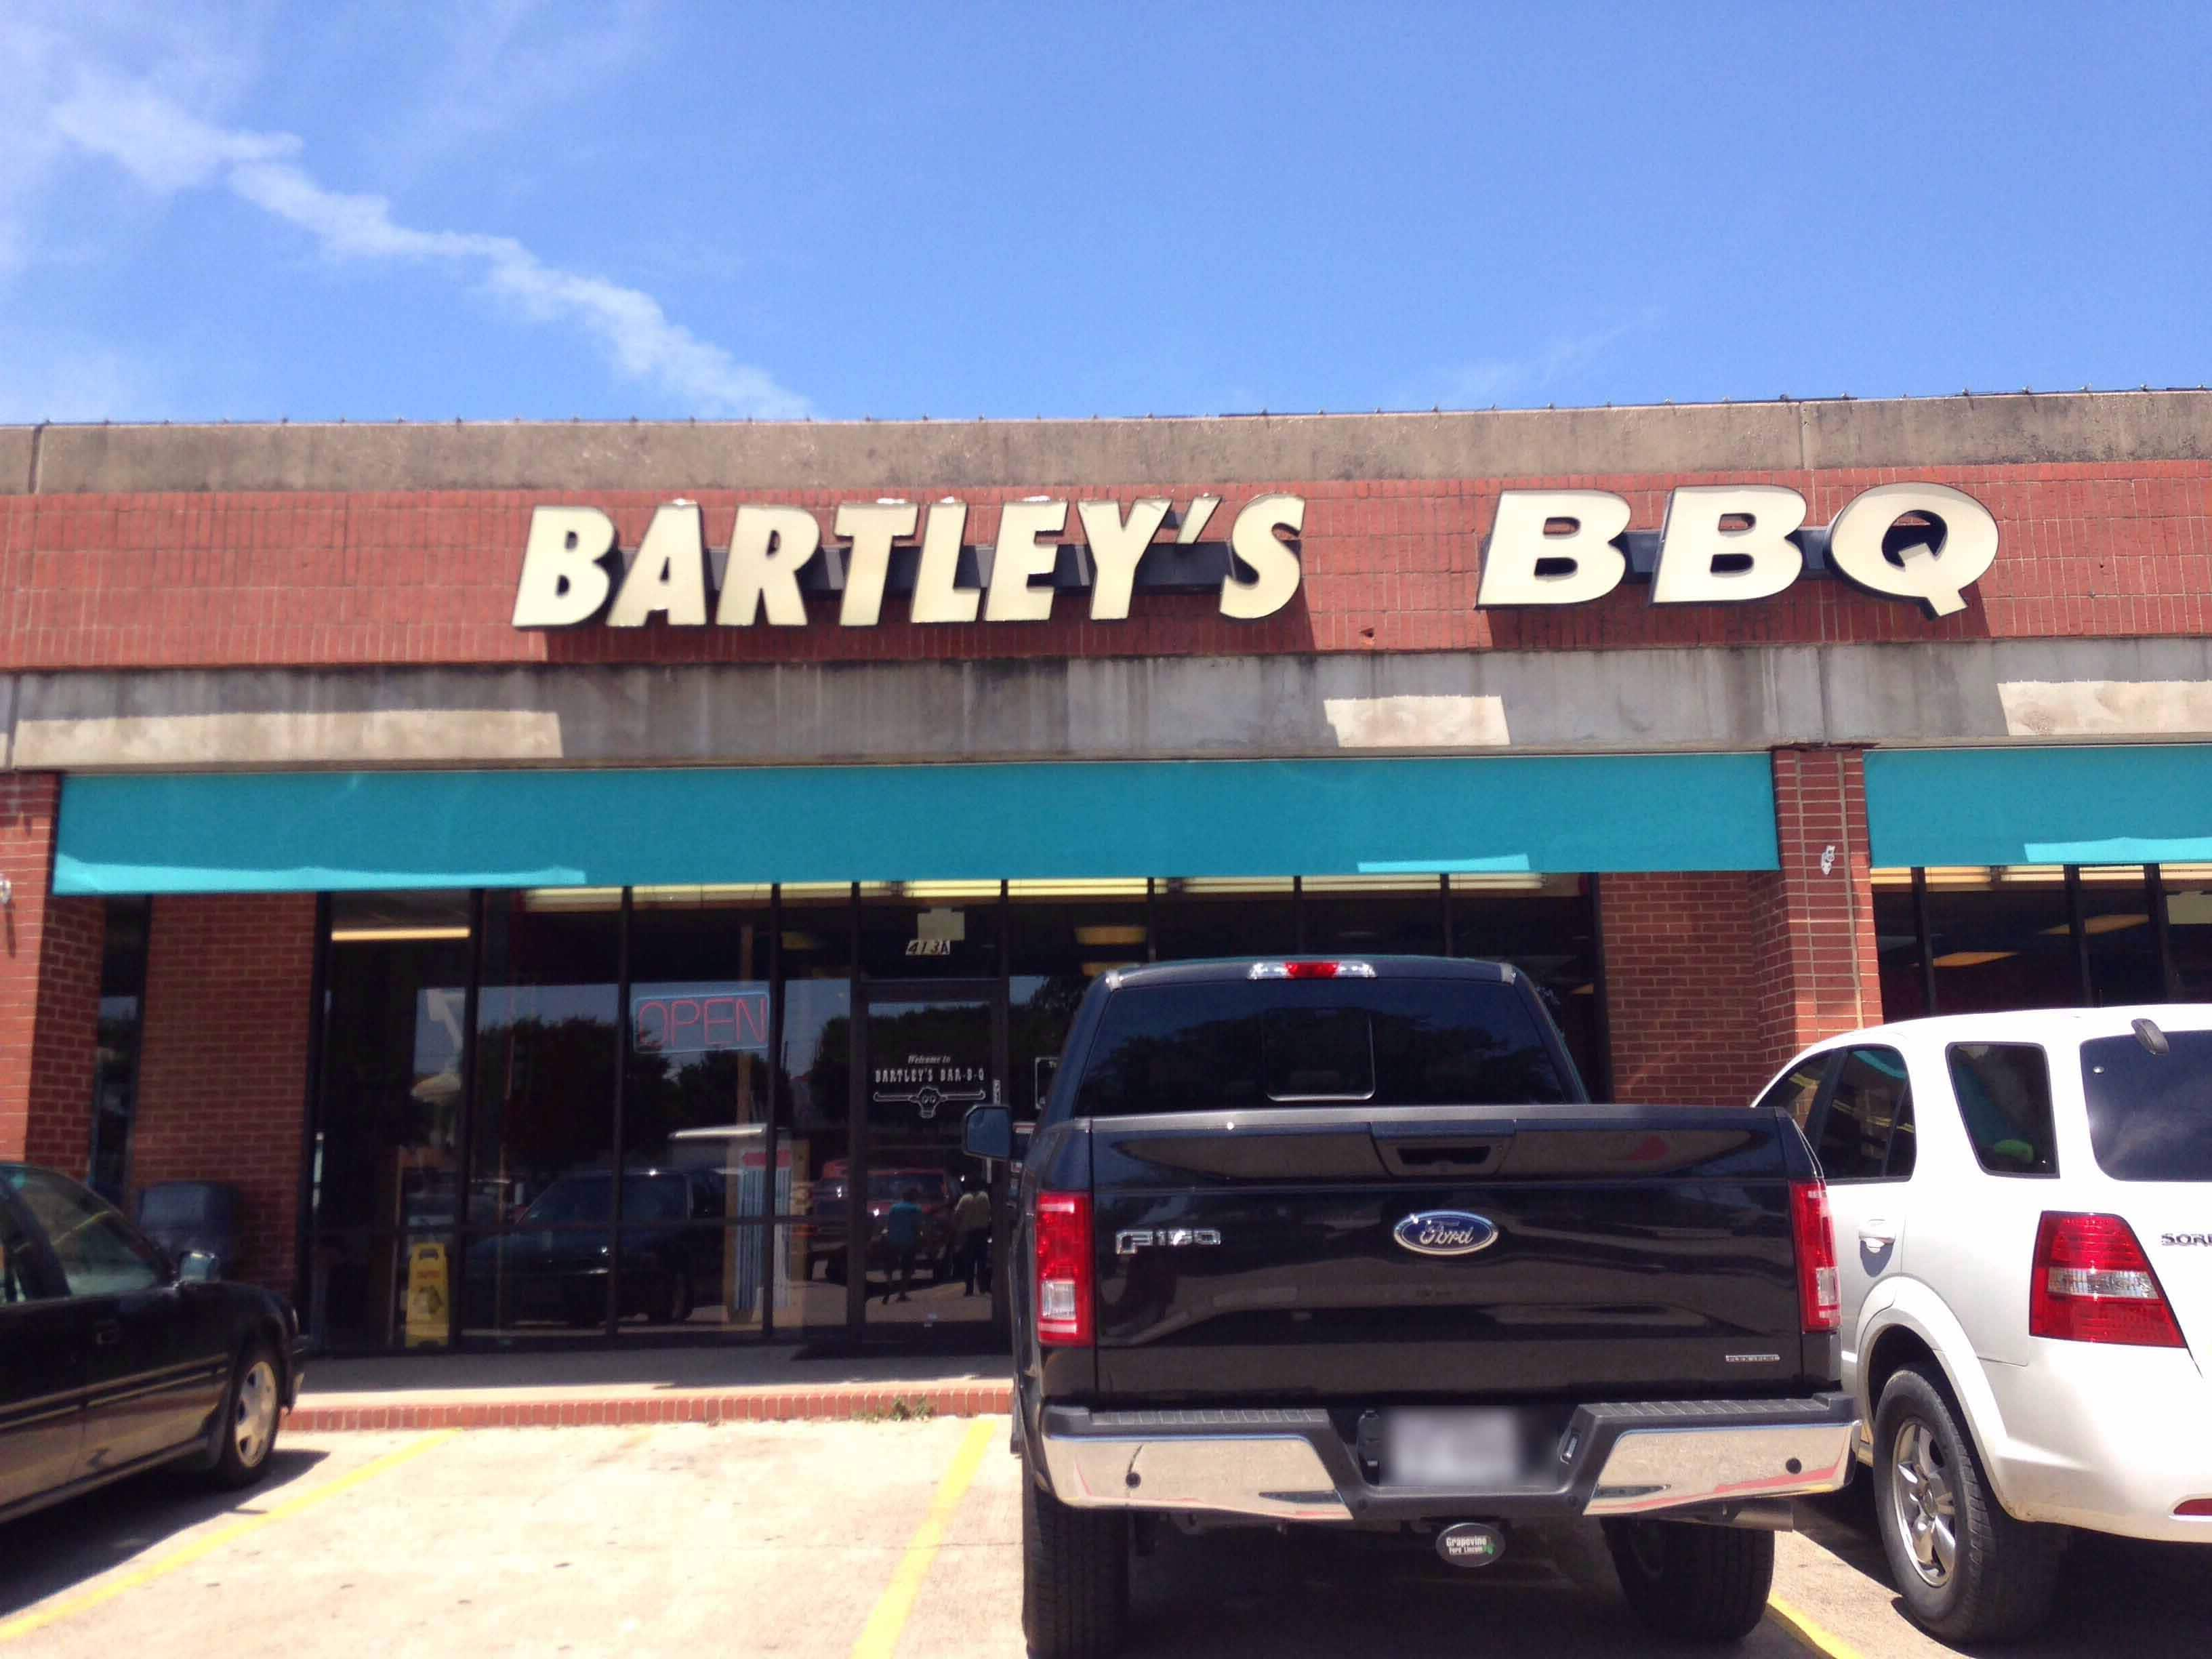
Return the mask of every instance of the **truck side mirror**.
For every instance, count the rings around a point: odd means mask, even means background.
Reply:
[[[1004,1106],[981,1105],[971,1108],[963,1119],[963,1146],[967,1154],[979,1158],[1005,1160],[1012,1157],[1014,1139],[1011,1109]]]
[[[220,1265],[218,1258],[210,1252],[188,1249],[178,1259],[178,1279],[183,1283],[208,1283],[216,1281],[220,1276]]]

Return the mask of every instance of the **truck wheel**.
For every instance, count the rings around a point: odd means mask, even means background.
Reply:
[[[2000,1506],[1945,1381],[1930,1364],[1902,1368],[1886,1385],[1875,1413],[1874,1486],[1878,1524],[1893,1575],[1911,1618],[1933,1634],[1952,1643],[1996,1641],[2024,1636],[2043,1620],[2056,1589],[2057,1560],[2069,1538],[2063,1528],[2018,1522]]]
[[[1110,1659],[1121,1647],[1127,1609],[1129,1529],[1125,1516],[1119,1511],[1080,1510],[1066,1506],[1042,1490],[1023,1462],[1023,1625],[1030,1659]]]
[[[1775,1556],[1774,1535],[1771,1532],[1663,1521],[1613,1520],[1604,1522],[1605,1535],[1626,1600],[1647,1628],[1667,1637],[1716,1643],[1740,1641],[1760,1622],[1771,1589]]]
[[[264,1341],[251,1344],[238,1358],[210,1432],[210,1448],[204,1474],[209,1483],[221,1489],[236,1490],[257,1484],[265,1474],[276,1439],[282,1409],[281,1386],[276,1356]]]

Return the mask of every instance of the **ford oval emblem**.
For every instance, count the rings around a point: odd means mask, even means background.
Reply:
[[[1469,1212],[1452,1211],[1427,1211],[1407,1215],[1393,1230],[1396,1243],[1419,1255],[1455,1256],[1479,1252],[1495,1243],[1500,1231],[1489,1219]]]

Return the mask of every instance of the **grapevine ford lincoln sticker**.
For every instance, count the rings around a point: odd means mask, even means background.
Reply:
[[[682,499],[659,507],[634,553],[622,552],[612,519],[594,507],[541,506],[533,511],[512,621],[516,628],[641,627],[656,618],[675,627],[805,626],[807,595],[836,596],[842,627],[875,626],[887,594],[906,596],[908,619],[920,624],[1048,621],[1060,591],[1089,593],[1089,621],[1127,620],[1134,591],[1217,592],[1222,616],[1251,621],[1279,612],[1297,593],[1305,502],[1297,496],[1271,493],[1236,512],[1225,540],[1206,538],[1222,498],[1201,494],[1179,512],[1168,498],[1073,503],[1083,539],[1070,541],[1070,502],[1041,495],[1001,507],[995,545],[967,542],[968,505],[951,497],[924,508],[905,499],[846,503],[835,509],[830,543],[812,511],[789,506],[741,505],[727,548],[708,548],[702,507]],[[1871,487],[1851,500],[1826,529],[1806,526],[1807,502],[1797,491],[1773,484],[1697,485],[1674,489],[1660,531],[1630,531],[1631,503],[1603,490],[1505,490],[1481,554],[1479,607],[1569,606],[1600,599],[1632,576],[1648,581],[1653,605],[1742,603],[1774,596],[1806,574],[1838,576],[1869,592],[1920,604],[1934,617],[1965,609],[1964,592],[1990,569],[1997,551],[1997,524],[1980,502],[1949,486],[1903,482]]]

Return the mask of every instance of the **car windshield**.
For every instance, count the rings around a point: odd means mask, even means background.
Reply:
[[[896,1201],[912,1190],[917,1191],[916,1201],[925,1205],[941,1203],[944,1198],[944,1177],[939,1174],[890,1172],[872,1175],[869,1184],[869,1195],[872,1201]]]
[[[1342,1102],[1398,1106],[1559,1103],[1575,1097],[1524,1000],[1510,986],[1474,981],[1391,979],[1376,981],[1237,981],[1144,986],[1119,990],[1107,1001],[1079,1092],[1078,1111],[1084,1115],[1115,1115]]]
[[[2095,1039],[2082,1043],[2081,1066],[2092,1146],[2100,1167],[2113,1179],[2127,1181],[2197,1182],[2212,1180],[2212,1030],[2165,1032],[2163,1054],[2153,1051],[2159,1045],[2133,1035]]]
[[[537,1224],[604,1223],[610,1219],[612,1183],[609,1175],[571,1176],[557,1181],[528,1208],[525,1219]],[[678,1220],[685,1216],[684,1184],[682,1177],[667,1176],[633,1176],[624,1178],[623,1206],[625,1221]]]

